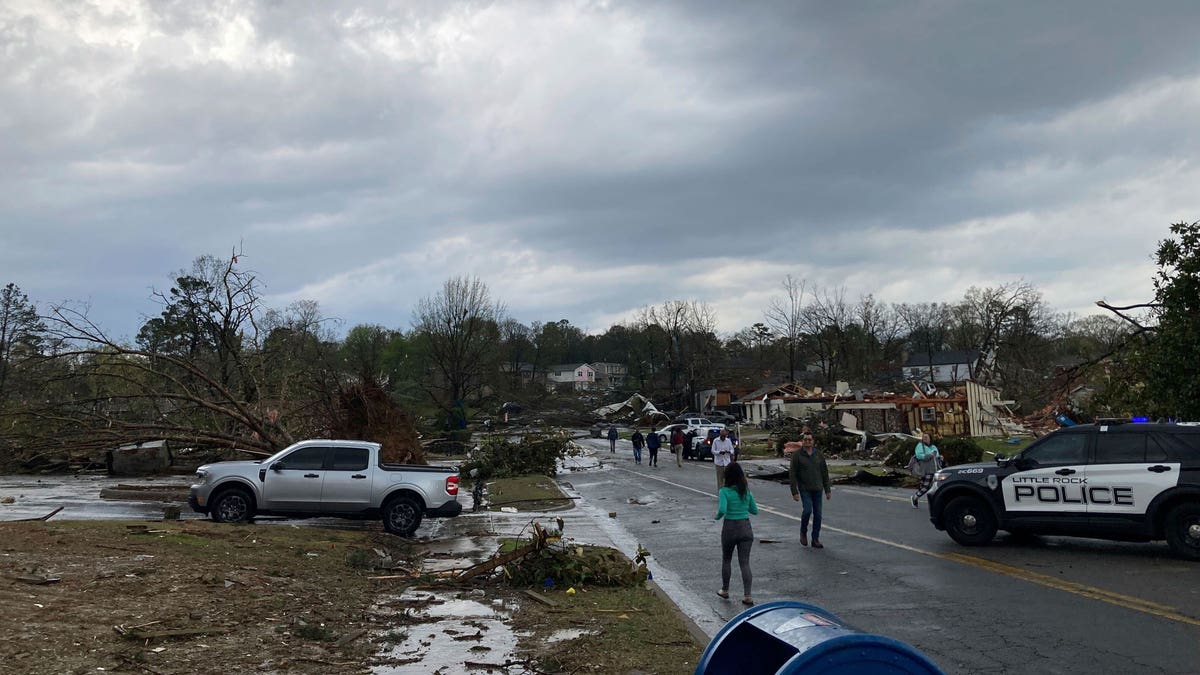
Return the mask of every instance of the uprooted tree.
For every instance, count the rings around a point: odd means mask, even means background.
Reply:
[[[154,293],[163,308],[159,315],[146,321],[133,344],[113,338],[88,317],[86,309],[68,305],[54,306],[45,320],[47,333],[59,348],[44,360],[53,366],[42,400],[23,411],[24,418],[34,420],[20,445],[30,451],[98,451],[126,443],[163,439],[194,447],[250,449],[270,454],[299,438],[331,436],[382,441],[387,459],[421,462],[421,453],[410,418],[387,397],[369,369],[363,379],[345,375],[342,368],[340,349],[314,301],[297,302],[280,312],[263,308],[257,274],[238,265],[238,255],[225,260],[207,256],[197,258],[191,270],[178,272],[169,291]]]

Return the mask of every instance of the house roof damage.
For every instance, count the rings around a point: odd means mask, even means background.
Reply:
[[[594,410],[593,414],[602,419],[609,421],[638,422],[648,422],[669,417],[668,415],[658,410],[654,404],[641,394],[635,393],[624,401],[600,407]]]
[[[808,389],[795,384],[773,385],[754,391],[739,401],[748,409],[754,407],[768,420],[810,415],[819,410],[840,413],[838,421],[843,430],[861,437],[882,438],[895,435],[910,435],[926,431],[938,436],[1008,436],[1032,433],[1011,410],[1014,401],[1002,399],[999,390],[968,380],[962,386],[938,387],[927,382],[911,383],[911,391],[898,392],[886,391],[852,390],[840,383],[836,395],[818,388]]]

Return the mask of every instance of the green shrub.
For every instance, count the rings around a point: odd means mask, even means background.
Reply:
[[[472,452],[469,459],[459,467],[463,476],[471,476],[471,471],[477,471],[476,477],[482,480],[534,474],[538,475],[555,476],[559,460],[573,453],[567,435],[559,433],[527,434],[514,440],[498,435],[487,438],[480,447]]]
[[[543,586],[548,578],[556,586],[564,588],[583,585],[606,586],[634,586],[644,583],[648,575],[643,556],[639,555],[640,561],[632,561],[619,551],[611,548],[588,545],[550,546],[528,555],[507,567],[509,582],[516,586]]]
[[[935,442],[947,466],[960,464],[971,463],[982,461],[983,455],[983,449],[969,437],[947,437]]]

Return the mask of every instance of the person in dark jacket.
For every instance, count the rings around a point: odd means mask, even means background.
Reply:
[[[661,446],[661,439],[654,426],[652,425],[646,437],[646,447],[649,452],[648,465],[657,467],[658,453]]]
[[[677,426],[672,432],[670,440],[671,450],[675,456],[677,467],[682,467],[683,463],[683,453],[685,437],[681,427]]]
[[[615,425],[610,425],[607,433],[607,437],[609,441],[610,445],[610,453],[615,453],[616,444],[618,437],[618,432]]]
[[[642,460],[642,450],[645,440],[640,431],[635,426],[631,439],[635,463],[640,465]]]
[[[793,500],[802,502],[802,509],[800,543],[806,547],[809,543],[807,534],[810,516],[812,521],[812,547],[818,549],[824,548],[819,539],[822,520],[822,507],[821,494],[822,490],[826,501],[831,499],[831,486],[827,462],[822,452],[816,448],[812,434],[805,434],[797,449],[794,442],[785,445],[785,453],[788,446],[793,446],[789,471],[790,486]]]

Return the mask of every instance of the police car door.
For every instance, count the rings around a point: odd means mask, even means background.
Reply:
[[[1086,477],[1088,443],[1092,434],[1084,432],[1061,431],[1050,435],[1023,451],[1011,462],[1017,471],[1003,478],[1001,485],[1005,509],[1010,519],[1018,523],[1023,520],[1031,523],[1043,520],[1062,525],[1076,517],[1081,525],[1087,521],[1087,505],[1080,493]]]
[[[1179,480],[1180,464],[1168,462],[1166,453],[1153,438],[1151,434],[1132,425],[1101,426],[1096,438],[1092,462],[1087,471],[1086,493],[1091,524],[1104,529],[1137,529],[1141,527],[1149,504],[1158,494],[1175,486]]]

